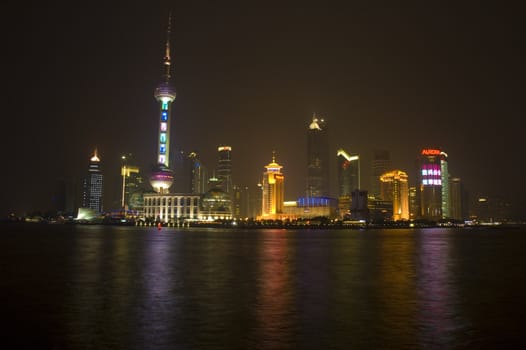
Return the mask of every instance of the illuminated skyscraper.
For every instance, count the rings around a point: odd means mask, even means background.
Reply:
[[[344,196],[351,196],[352,191],[356,190],[361,188],[360,179],[360,159],[359,155],[350,155],[341,148],[337,153],[338,163],[338,175],[339,197]]]
[[[380,176],[385,173],[391,169],[390,153],[386,150],[380,150],[376,149],[378,150],[374,150],[373,157],[371,164],[371,176],[369,196],[373,198],[380,199]]]
[[[225,193],[230,194],[232,190],[232,179],[231,172],[232,168],[231,161],[231,154],[232,148],[229,146],[219,146],[218,149],[219,156],[217,168],[217,178],[219,179],[220,185],[222,189]]]
[[[381,199],[388,201],[392,201],[392,207],[393,219],[394,221],[403,220],[409,220],[409,198],[408,177],[406,173],[400,170],[394,170],[380,175],[381,187]]]
[[[436,221],[442,219],[442,177],[441,168],[442,152],[438,149],[422,149],[418,162],[418,192],[420,208],[419,218],[423,219]]]
[[[121,156],[122,195],[121,193],[121,207],[126,210],[142,210],[143,206],[143,198],[144,190],[143,179],[140,173],[139,168],[134,162],[131,154]]]
[[[360,159],[358,155],[350,155],[341,148],[337,153],[338,179],[338,209],[340,217],[344,217],[349,214],[352,196],[351,196],[353,190],[360,189],[361,185],[360,172]]]
[[[90,208],[97,212],[103,212],[103,176],[100,165],[100,159],[97,153],[97,149],[95,149],[94,154],[90,159],[88,172],[88,176],[84,179],[83,188],[83,201],[82,205],[86,208]]]
[[[265,167],[266,171],[263,175],[262,184],[262,218],[270,218],[274,219],[277,218],[277,214],[281,214],[283,212],[284,192],[284,176],[281,172],[282,166],[277,163],[273,154],[272,162]]]
[[[442,200],[442,218],[451,218],[450,209],[450,200],[449,179],[448,162],[447,158],[448,156],[445,152],[441,152],[440,162],[441,166],[441,172],[442,194],[441,192]]]
[[[165,46],[165,55],[163,61],[164,71],[162,83],[156,89],[154,95],[156,99],[160,104],[158,137],[157,140],[157,166],[150,178],[150,182],[154,190],[159,193],[168,193],[173,181],[173,173],[169,165],[170,157],[171,105],[176,97],[175,89],[171,83],[171,75],[170,70],[171,66],[170,45],[171,15],[169,18],[167,33],[167,38]]]
[[[321,197],[329,195],[329,154],[328,137],[326,123],[323,118],[319,118],[314,114],[308,130],[307,145],[307,184],[306,197]]]

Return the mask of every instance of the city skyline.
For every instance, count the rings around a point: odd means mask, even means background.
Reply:
[[[180,149],[199,152],[206,166],[214,167],[218,145],[232,145],[232,183],[241,186],[254,186],[260,178],[261,165],[274,149],[287,170],[286,199],[294,199],[304,193],[306,130],[313,111],[322,115],[329,125],[331,163],[331,194],[336,190],[336,150],[342,148],[361,156],[362,180],[368,179],[373,150],[378,148],[390,150],[392,167],[407,171],[410,183],[416,178],[414,163],[421,148],[436,147],[448,152],[449,174],[460,179],[473,195],[502,196],[517,205],[524,201],[524,189],[515,187],[522,177],[512,171],[504,182],[501,170],[521,157],[515,145],[522,132],[519,126],[524,101],[519,100],[521,66],[516,63],[518,49],[513,44],[518,35],[510,29],[515,17],[498,11],[496,15],[512,20],[510,26],[498,26],[487,8],[464,18],[466,7],[450,12],[440,5],[428,12],[415,7],[408,11],[349,7],[340,14],[335,10],[310,7],[294,8],[262,8],[257,14],[248,7],[199,9],[174,2],[172,39],[175,83],[178,97],[173,106],[173,144]],[[20,90],[27,81],[23,67],[33,60],[39,61],[31,99],[19,96],[9,101],[10,113],[21,112],[24,118],[9,118],[8,129],[25,131],[26,141],[19,146],[22,153],[33,155],[22,160],[16,152],[8,155],[6,182],[15,185],[7,190],[2,215],[11,210],[46,210],[51,204],[52,190],[58,179],[65,177],[80,178],[85,170],[85,160],[95,146],[104,160],[105,176],[119,176],[120,154],[133,153],[145,176],[157,154],[151,145],[157,134],[156,103],[150,94],[159,82],[159,59],[164,43],[167,11],[165,7],[110,9],[101,14],[88,4],[78,15],[71,19],[65,8],[56,14],[33,7],[28,14],[23,31],[14,34],[13,62],[17,75],[13,77],[13,90]],[[16,174],[15,169],[23,169],[28,166],[47,170],[35,185],[29,173]],[[405,26],[389,27],[396,19],[406,19]],[[93,15],[100,20],[99,27],[90,25]],[[109,195],[118,197],[120,187],[110,190]],[[78,30],[73,34],[63,30],[69,25]],[[267,25],[264,16],[272,16],[273,24]],[[22,45],[23,39],[30,38],[32,45]],[[9,139],[4,149],[14,149]],[[450,26],[443,26],[440,20],[445,18]],[[423,34],[411,31],[419,28]]]

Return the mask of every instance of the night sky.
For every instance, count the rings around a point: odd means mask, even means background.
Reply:
[[[155,160],[158,107],[152,93],[162,78],[162,62],[168,9],[173,13],[172,53],[174,82],[177,94],[172,117],[172,143],[186,151],[197,151],[210,170],[217,164],[217,146],[224,143],[233,147],[233,183],[244,186],[257,184],[275,149],[278,162],[284,166],[286,199],[293,200],[304,193],[306,170],[306,130],[314,111],[327,119],[333,153],[340,147],[362,156],[362,183],[368,188],[370,163],[374,148],[390,149],[393,167],[406,171],[414,179],[414,163],[421,147],[438,147],[448,153],[450,174],[461,178],[469,193],[503,197],[517,206],[524,205],[524,114],[525,110],[524,27],[523,12],[498,1],[491,8],[479,2],[452,3],[424,1],[406,5],[391,1],[381,2],[352,1],[333,7],[322,1],[285,5],[280,2],[177,1],[173,2],[112,5],[88,1],[78,5],[64,2],[25,4],[5,9],[9,20],[2,24],[4,36],[4,107],[2,111],[3,189],[0,214],[49,209],[58,178],[83,178],[93,149],[98,148],[106,176],[106,210],[118,195],[119,155],[131,151],[147,173]]]

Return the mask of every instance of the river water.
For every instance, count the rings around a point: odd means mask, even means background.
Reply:
[[[0,228],[0,295],[3,304],[1,332],[2,342],[11,348],[94,349],[372,349],[514,348],[525,346],[526,302],[526,229],[398,229],[376,230],[263,230],[151,228],[137,227],[27,224],[2,224]]]

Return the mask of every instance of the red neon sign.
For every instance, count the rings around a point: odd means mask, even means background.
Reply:
[[[423,149],[421,153],[423,155],[440,155],[441,153],[441,151],[437,149]]]

